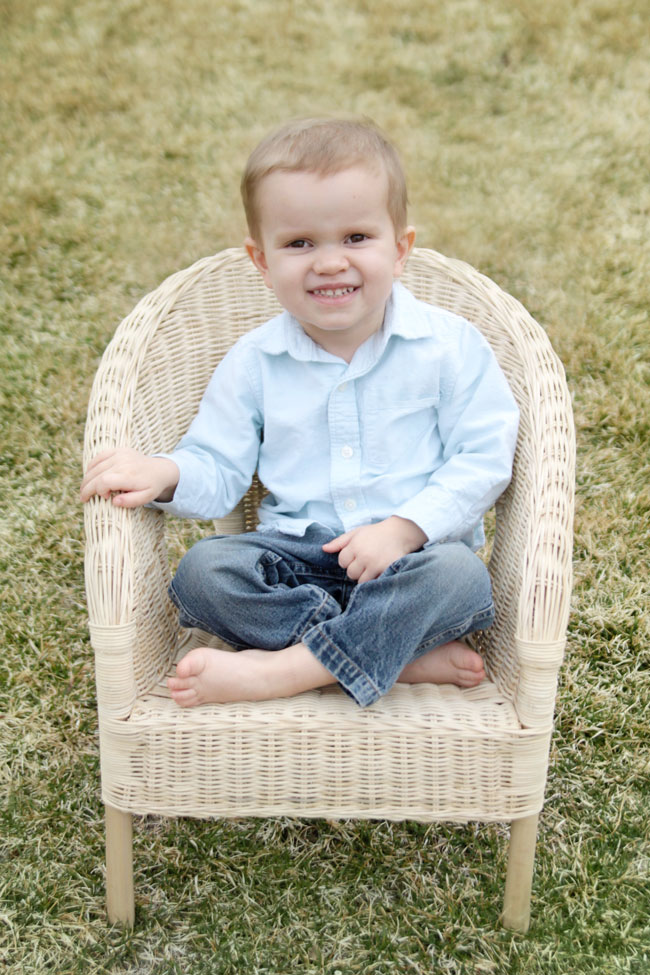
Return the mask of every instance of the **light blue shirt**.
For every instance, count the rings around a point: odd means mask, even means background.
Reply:
[[[287,311],[239,339],[215,370],[191,427],[170,456],[181,470],[173,501],[154,505],[182,517],[212,519],[229,513],[247,490],[255,469],[268,492],[259,509],[259,527],[301,536],[312,522],[326,526],[336,534],[395,515],[413,520],[432,542],[461,539],[475,549],[483,542],[482,518],[510,481],[519,413],[507,383],[487,342],[473,326],[456,315],[417,300],[405,287],[396,282],[386,308],[383,327],[360,346],[349,364],[318,346]]]

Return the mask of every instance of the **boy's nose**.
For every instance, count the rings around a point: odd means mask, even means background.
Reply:
[[[331,274],[346,270],[349,266],[349,262],[344,252],[339,247],[328,247],[318,251],[314,258],[313,269],[320,274]]]

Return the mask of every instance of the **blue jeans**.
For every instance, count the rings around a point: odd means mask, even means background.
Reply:
[[[255,647],[275,651],[302,641],[361,707],[371,703],[392,688],[404,666],[433,648],[488,626],[495,618],[489,577],[485,564],[461,541],[425,547],[394,562],[378,578],[357,585],[338,564],[338,555],[322,552],[322,545],[333,538],[335,533],[313,525],[302,538],[271,531],[205,538],[193,546],[181,561],[168,592],[179,610],[181,626],[203,628],[238,649]]]

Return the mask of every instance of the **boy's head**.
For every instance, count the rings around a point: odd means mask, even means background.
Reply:
[[[267,135],[254,150],[249,158],[241,182],[242,197],[250,235],[257,240],[260,236],[259,187],[264,178],[275,172],[305,172],[328,176],[350,168],[361,167],[374,171],[383,170],[387,178],[387,208],[397,237],[404,231],[407,219],[407,193],[405,177],[397,150],[370,120],[312,118],[291,121]]]
[[[306,333],[327,351],[346,359],[382,325],[387,301],[396,278],[400,277],[414,240],[414,229],[406,226],[406,190],[402,168],[395,149],[371,123],[316,119],[290,123],[268,136],[252,153],[241,184],[250,233],[245,242],[249,255],[282,306],[295,317]]]

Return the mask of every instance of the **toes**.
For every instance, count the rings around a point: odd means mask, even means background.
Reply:
[[[192,707],[200,703],[199,695],[195,689],[188,689],[186,690],[172,691],[172,697],[176,704],[181,707]]]
[[[451,659],[460,672],[468,672],[472,674],[484,673],[483,661],[479,654],[464,645],[458,645],[456,654],[452,654]]]
[[[482,668],[479,670],[459,670],[458,677],[458,682],[460,686],[467,687],[477,686],[485,678],[485,674]]]
[[[468,670],[477,673],[483,671],[483,663],[480,657],[475,655],[470,658],[463,661],[463,665],[461,669]]]
[[[471,661],[470,663],[466,663],[459,668],[460,672],[469,678],[478,681],[482,679],[485,675],[483,664],[481,660],[476,661]]]
[[[167,684],[173,700],[180,706],[187,707],[200,703],[200,697],[198,689],[194,680],[181,679],[170,676],[167,680]]]
[[[167,684],[173,700],[179,705],[185,707],[200,703],[200,696],[194,679],[183,679],[168,677]]]
[[[198,676],[205,669],[205,656],[202,650],[198,649],[190,652],[176,664],[176,671],[178,678],[185,679]]]

